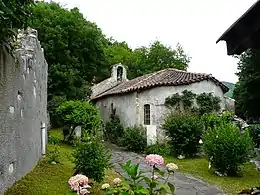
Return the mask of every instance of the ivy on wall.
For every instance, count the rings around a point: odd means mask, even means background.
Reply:
[[[218,112],[220,109],[220,103],[221,101],[219,97],[216,97],[211,94],[213,93],[203,93],[198,95],[197,95],[196,99],[198,107],[199,107],[199,112],[200,114],[209,113],[213,111]]]
[[[221,101],[219,97],[215,97],[212,93],[202,93],[197,95],[192,92],[193,91],[184,90],[181,95],[178,93],[173,94],[173,95],[166,98],[165,101],[165,105],[168,107],[173,108],[176,110],[183,110],[188,111],[197,112],[202,115],[203,114],[212,112],[216,112],[220,111],[220,103]]]

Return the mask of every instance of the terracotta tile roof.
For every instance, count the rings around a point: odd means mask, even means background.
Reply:
[[[179,70],[177,69],[169,68],[157,72],[138,77],[134,79],[125,82],[121,82],[117,85],[112,88],[108,89],[110,90],[105,91],[94,97],[91,99],[97,99],[105,96],[119,94],[127,93],[139,90],[142,90],[150,88],[157,86],[172,86],[185,85],[205,80],[209,80],[213,81],[216,85],[220,86],[224,93],[225,93],[230,89],[213,77],[211,74],[193,73],[188,72]]]

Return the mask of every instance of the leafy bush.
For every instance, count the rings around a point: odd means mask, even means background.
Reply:
[[[201,117],[204,125],[205,130],[209,129],[210,128],[215,128],[213,127],[218,126],[222,124],[223,123],[231,123],[233,118],[233,114],[229,112],[225,112],[220,115],[216,113],[211,113],[205,114]]]
[[[250,153],[251,153],[253,144],[249,134],[247,130],[242,133],[240,132],[239,128],[235,126],[230,123],[222,123],[222,124],[213,128],[208,130],[205,135],[204,140],[204,150],[208,158],[211,162],[213,167],[218,171],[224,174],[231,175],[235,175],[239,173],[239,166],[248,161]]]
[[[254,124],[256,125],[251,125],[248,127],[250,135],[251,136],[256,147],[260,148],[260,124]]]
[[[187,113],[183,113],[177,114],[171,113],[171,114],[167,116],[162,126],[166,133],[171,139],[170,143],[171,143],[173,148],[176,155],[184,155],[190,157],[191,157],[197,154],[199,150],[200,146],[199,141],[202,137],[203,129],[203,125],[198,115]]]
[[[170,145],[166,144],[162,144],[156,143],[156,144],[148,146],[145,150],[145,153],[148,154],[158,154],[164,156],[171,156],[172,154],[172,147]]]
[[[52,128],[60,127],[62,125],[62,121],[61,123],[60,118],[57,112],[57,108],[63,103],[67,101],[66,98],[67,97],[61,96],[55,96],[50,99],[52,100],[49,100],[47,106],[48,112],[50,116],[50,120]]]
[[[120,145],[122,144],[121,141],[124,135],[124,129],[120,122],[120,120],[118,116],[117,116],[114,111],[110,116],[110,120],[105,124],[105,133],[104,131],[105,138],[112,142],[112,143]]]
[[[132,126],[134,127],[130,127],[126,128],[124,135],[123,140],[124,145],[127,150],[137,152],[143,152],[147,145],[145,133],[145,129],[141,126]]]
[[[55,145],[59,143],[60,143],[61,140],[58,138],[50,135],[49,137],[48,135],[48,143],[51,144]]]
[[[98,138],[93,137],[85,140],[87,141],[85,142],[81,142],[77,147],[75,152],[73,156],[74,156],[75,160],[74,159],[76,173],[78,173],[86,175],[90,178],[95,180],[99,182],[103,180],[105,173],[105,168],[109,168],[110,154],[108,150],[107,150],[105,146]]]
[[[47,157],[48,155],[48,162],[53,163],[51,162],[55,162],[58,163],[60,158],[60,147],[57,145],[52,146],[48,147],[48,151],[49,150]]]
[[[57,113],[59,117],[61,120],[62,125],[67,126],[73,126],[72,130],[73,132],[76,126],[80,126],[88,132],[91,133],[95,133],[95,131],[100,129],[101,121],[100,115],[98,109],[88,101],[67,101],[63,103],[57,108]],[[70,135],[72,135],[72,132],[70,132]]]

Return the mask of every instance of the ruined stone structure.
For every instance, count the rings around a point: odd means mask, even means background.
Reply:
[[[0,195],[17,180],[33,169],[41,156],[45,151],[47,135],[45,128],[47,120],[47,69],[48,69],[40,43],[37,38],[37,30],[29,29],[26,31],[21,31],[18,36],[17,44],[17,48],[14,53],[14,58],[5,51],[0,51]]]
[[[100,111],[103,120],[108,120],[111,113],[112,109],[116,109],[116,113],[124,126],[143,125],[146,127],[147,131],[148,142],[152,143],[156,141],[156,139],[160,141],[164,139],[164,133],[161,129],[161,124],[168,110],[164,104],[166,98],[176,93],[181,93],[185,90],[189,90],[196,94],[204,93],[212,93],[220,98],[221,101],[220,106],[223,111],[226,107],[224,95],[229,89],[210,74],[190,73],[188,72],[170,68],[136,78],[131,80],[127,80],[126,70],[123,65],[117,64],[113,66],[111,77],[92,87],[93,94],[91,98],[96,104]]]

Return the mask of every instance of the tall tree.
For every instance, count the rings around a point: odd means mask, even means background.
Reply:
[[[13,49],[11,44],[10,44],[16,36],[18,29],[22,29],[26,27],[27,27],[27,23],[31,14],[31,9],[33,5],[34,0],[1,0],[0,3],[0,46],[3,47],[9,51]]]
[[[49,65],[48,92],[48,107],[51,117],[58,104],[56,100],[86,99],[90,92],[89,87],[89,83],[93,80],[94,76],[98,81],[103,79],[108,76],[105,48],[107,45],[107,41],[101,30],[93,23],[86,20],[80,12],[78,8],[68,10],[53,2],[50,3],[40,2],[34,7],[30,23],[30,26],[38,31],[38,35],[45,52],[45,57]]]
[[[156,40],[148,47],[139,47],[133,50],[124,42],[117,42],[115,41],[111,43],[111,47],[107,50],[109,61],[112,64],[120,62],[123,64],[127,65],[128,69],[128,75],[129,79],[149,73],[167,68],[176,68],[182,70],[186,70],[190,61],[190,59],[184,51],[180,44],[177,45],[176,49],[163,45],[160,41]]]
[[[239,80],[234,91],[234,97],[236,101],[236,112],[239,116],[252,122],[255,121],[259,121],[260,117],[260,92],[259,88],[260,84],[260,52],[258,51],[249,50],[245,52],[239,57],[238,70],[239,70],[238,74]]]

